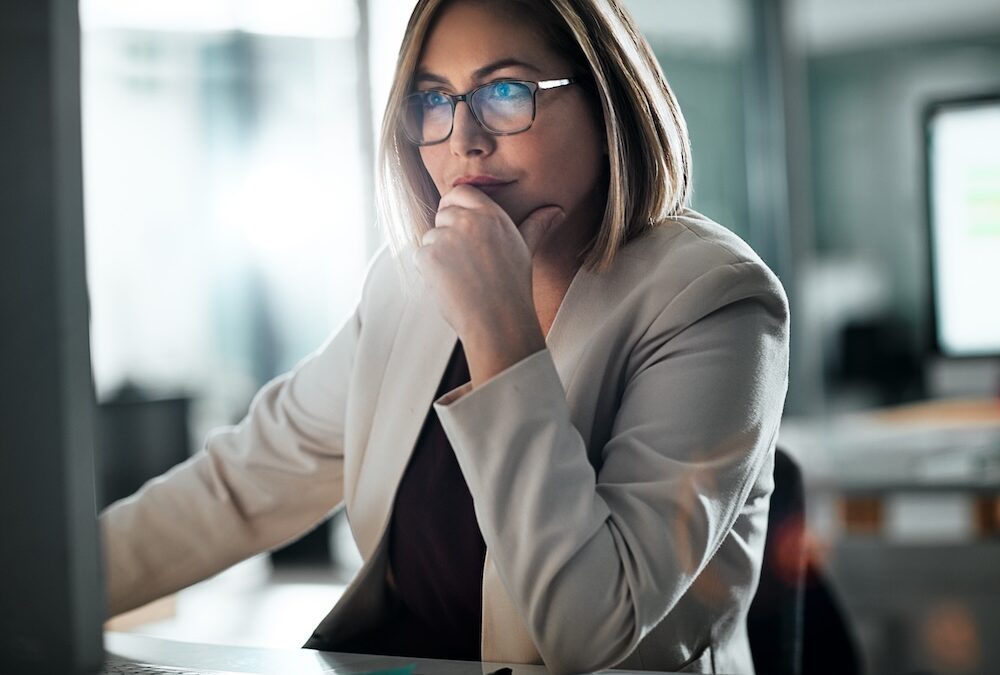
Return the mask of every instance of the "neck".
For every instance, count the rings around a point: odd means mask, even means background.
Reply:
[[[569,244],[563,236],[561,227],[560,231],[549,237],[550,246],[545,250],[538,250],[532,260],[532,291],[534,304],[543,335],[547,336],[564,297],[581,264],[579,253],[585,245],[586,241]]]

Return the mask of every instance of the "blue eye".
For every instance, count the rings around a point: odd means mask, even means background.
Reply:
[[[531,99],[531,93],[530,89],[521,83],[508,81],[502,81],[491,85],[487,90],[489,99],[499,103],[512,103],[519,104]]]
[[[436,91],[429,91],[424,93],[423,98],[423,103],[425,108],[432,108],[442,106],[449,106],[448,98],[441,93]]]

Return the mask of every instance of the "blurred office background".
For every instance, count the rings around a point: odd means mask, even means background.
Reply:
[[[626,0],[660,60],[689,124],[694,156],[694,207],[746,238],[782,278],[793,306],[792,378],[781,442],[804,468],[812,555],[823,566],[869,673],[983,673],[1000,671],[1000,561],[1000,347],[965,359],[934,351],[926,126],[931,103],[1000,92],[1000,4],[987,0]],[[239,420],[259,385],[295,365],[344,320],[356,302],[367,261],[383,241],[374,224],[372,172],[376,133],[411,0],[81,0],[85,196],[94,378],[104,412],[104,501],[121,496],[199,447],[208,429]],[[297,645],[336,598],[356,561],[346,529],[333,525],[268,561],[260,559],[179,598],[165,619],[139,628],[177,637]],[[983,251],[1000,251],[1000,140],[983,137],[984,154],[995,161],[982,177]],[[974,299],[986,327],[998,322],[1000,286],[980,287]],[[213,593],[253,593],[244,612],[213,609]],[[284,601],[309,606],[294,620],[273,621]],[[280,576],[299,560],[313,571]],[[260,597],[281,588],[273,607]]]

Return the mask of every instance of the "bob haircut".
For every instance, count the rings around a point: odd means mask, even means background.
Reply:
[[[619,0],[456,0],[493,3],[531,18],[548,40],[550,48],[572,64],[603,120],[608,151],[606,208],[598,232],[581,255],[584,264],[595,272],[608,268],[620,247],[685,208],[691,187],[691,154],[686,125],[678,104],[649,45]],[[402,123],[403,98],[410,93],[425,40],[442,8],[455,0],[418,0],[405,32],[382,126],[378,161],[379,215],[395,253],[419,244],[422,234],[432,228],[440,196],[420,157],[419,148],[405,139]]]

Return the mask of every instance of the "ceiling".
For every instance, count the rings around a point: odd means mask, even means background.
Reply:
[[[850,50],[882,44],[957,37],[990,33],[1000,34],[1000,0],[786,0],[793,44],[810,53]],[[668,40],[677,45],[723,50],[739,48],[746,40],[749,0],[624,0],[644,32],[653,40]]]
[[[1000,33],[1000,0],[791,0],[789,4],[792,33],[800,45],[810,52],[825,52],[866,47],[879,44],[951,38],[988,33]]]

